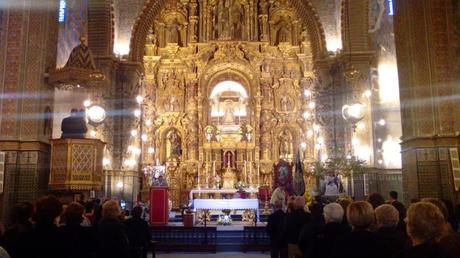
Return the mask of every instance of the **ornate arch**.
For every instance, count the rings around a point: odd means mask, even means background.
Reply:
[[[147,34],[154,20],[164,7],[167,0],[147,0],[147,1],[135,23],[131,37],[130,46],[130,61],[137,62],[141,62],[143,58]],[[324,30],[315,9],[309,0],[290,0],[293,6],[297,11],[300,18],[306,24],[310,39],[313,53],[313,58],[316,60],[320,60],[327,57],[327,51]]]
[[[219,62],[217,63],[209,64],[206,69],[201,76],[199,81],[200,89],[205,96],[209,95],[215,85],[221,81],[226,80],[231,80],[239,82],[245,89],[248,94],[250,98],[257,93],[251,91],[252,88],[258,88],[256,87],[251,87],[251,84],[256,84],[258,87],[258,81],[255,79],[258,78],[251,73],[253,73],[251,68],[240,62]]]

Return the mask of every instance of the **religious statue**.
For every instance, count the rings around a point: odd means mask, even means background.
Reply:
[[[96,67],[93,58],[92,53],[88,46],[87,42],[87,38],[85,36],[81,36],[80,39],[80,44],[72,50],[68,60],[66,64],[65,63],[65,67],[71,67],[92,70],[96,70]]]
[[[231,0],[222,0],[218,2],[217,11],[217,25],[215,28],[217,31],[217,39],[230,39],[230,8]]]
[[[228,189],[234,188],[235,184],[237,181],[237,177],[234,170],[229,167],[228,166],[222,176],[223,180],[223,188]]]
[[[292,102],[290,97],[285,95],[280,98],[280,111],[283,112],[288,112],[292,111]]]
[[[227,151],[226,153],[225,151],[224,158],[224,167],[228,167],[233,168],[234,166],[233,153],[231,151]]]
[[[154,177],[153,176],[152,182],[152,186],[157,187],[164,187],[168,186],[168,184],[166,180],[163,175],[162,175],[158,176],[158,178]]]
[[[282,22],[279,27],[277,34],[276,41],[277,44],[285,42],[291,42],[290,37],[291,31],[290,33],[289,25],[284,22]]]
[[[148,56],[154,56],[156,55],[157,41],[156,35],[152,33],[151,33],[147,36],[147,40],[145,48],[145,55]]]
[[[164,108],[166,112],[179,112],[180,106],[178,98],[175,96],[170,96],[168,97],[167,97],[164,104]]]
[[[282,132],[279,137],[279,150],[280,158],[285,159],[292,157],[293,149],[292,136],[288,129],[286,127]]]
[[[61,137],[62,139],[69,138],[85,138],[85,135],[87,131],[86,122],[84,116],[84,111],[80,111],[77,109],[73,109],[71,110],[71,114],[70,116],[63,119],[61,125],[61,130],[62,132]]]
[[[233,5],[231,9],[231,35],[233,39],[237,40],[241,39],[242,33],[242,26],[244,22],[244,17],[242,8],[238,1],[234,1]]]
[[[182,153],[181,143],[181,139],[177,132],[178,131],[174,129],[169,132],[167,137],[169,142],[170,149],[169,150],[169,154],[168,158],[173,157],[180,157]]]
[[[228,100],[224,102],[227,104],[226,105],[225,114],[224,112],[223,120],[223,124],[235,124],[235,119],[234,112],[233,101],[229,100]]]
[[[342,192],[343,188],[340,178],[334,173],[328,172],[326,176],[324,178],[324,185],[323,190],[324,196],[331,197],[336,197]]]
[[[166,42],[169,43],[176,43],[180,46],[183,46],[181,35],[182,26],[178,21],[176,17],[171,24],[167,25]]]

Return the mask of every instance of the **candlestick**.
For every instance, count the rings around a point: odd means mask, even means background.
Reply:
[[[248,182],[247,181],[247,161],[244,161],[244,181]]]
[[[208,179],[209,181],[208,170],[208,164],[206,161],[205,166],[205,176],[206,188],[209,188],[209,183]]]
[[[248,181],[250,186],[252,187],[252,168],[253,164],[254,163],[250,162],[249,173],[249,179]]]
[[[197,188],[200,189],[200,167],[198,162],[197,164],[197,174],[198,172],[197,181]]]
[[[257,187],[260,187],[260,163],[258,163],[257,168]]]

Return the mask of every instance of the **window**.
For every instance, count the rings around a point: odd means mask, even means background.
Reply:
[[[393,16],[394,15],[394,11],[393,0],[388,0],[388,12],[387,12],[389,16]]]
[[[60,0],[59,3],[59,9],[58,18],[58,22],[61,23],[65,22],[66,10],[66,1],[64,0]]]

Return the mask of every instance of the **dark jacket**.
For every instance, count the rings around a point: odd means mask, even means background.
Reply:
[[[3,237],[2,238],[2,245],[11,257],[20,257],[18,252],[22,247],[27,236],[32,232],[33,228],[32,224],[29,222],[24,223],[20,223],[14,224],[7,228]]]
[[[150,234],[150,230],[147,222],[139,218],[130,218],[124,222],[127,230],[127,234],[130,248],[132,252],[138,250],[144,254],[147,252],[149,244],[151,238]]]
[[[64,241],[62,233],[56,225],[51,223],[47,224],[37,224],[33,230],[24,238],[24,242],[21,246],[20,250],[18,250],[18,257],[37,258],[62,258],[65,253],[64,245]]]
[[[351,229],[349,226],[342,223],[331,223],[325,224],[309,223],[303,227],[299,237],[299,241],[298,245],[303,254],[305,258],[329,258],[332,250],[334,250],[339,243],[344,240],[345,236],[350,233]]]
[[[383,256],[379,247],[376,236],[372,233],[368,231],[364,230],[356,230],[346,235],[340,243],[338,243],[337,248],[332,249],[331,257],[338,258],[389,258],[387,257]]]
[[[285,235],[284,233],[285,231],[286,215],[282,210],[278,210],[273,213],[269,215],[266,228],[268,234],[270,238],[270,243],[271,245],[275,245],[279,247],[283,246],[287,246],[286,242],[285,241]]]
[[[399,258],[449,258],[449,256],[438,244],[430,242],[426,242],[426,243],[411,247],[412,248],[407,249],[401,253],[398,257]]]
[[[310,218],[311,218],[310,214],[305,212],[303,209],[299,209],[295,210],[291,213],[287,215],[286,231],[286,235],[287,243],[290,244],[297,244],[297,243],[299,239],[300,231],[302,230],[303,226],[310,222]]]
[[[62,130],[61,138],[85,138],[85,135],[87,131],[86,123],[83,117],[77,116],[71,116],[63,119],[61,125],[61,132]]]
[[[71,258],[86,258],[95,257],[95,253],[97,249],[96,232],[94,228],[90,227],[83,227],[79,225],[67,225],[60,228],[64,242],[66,257]]]
[[[107,217],[103,217],[98,224],[98,241],[99,245],[98,252],[98,258],[129,258],[129,248],[125,225],[121,221],[116,218]]]
[[[448,253],[451,258],[460,258],[460,232],[456,232],[458,233],[454,233],[442,238],[440,242],[440,246]]]
[[[406,225],[404,221],[404,220],[406,217],[406,209],[404,205],[400,202],[396,200],[392,202],[391,201],[391,205],[397,209],[399,214],[399,222],[397,228],[400,231],[406,233]]]
[[[406,235],[397,229],[389,227],[382,227],[377,230],[374,234],[376,235],[378,243],[380,246],[381,251],[384,256],[390,258],[395,257],[405,249],[409,247],[410,243]]]

